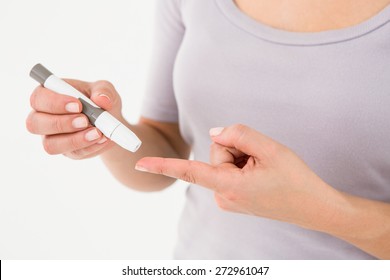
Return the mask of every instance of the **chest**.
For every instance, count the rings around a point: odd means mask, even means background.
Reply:
[[[390,131],[390,62],[390,28],[383,28],[361,38],[333,44],[305,46],[274,44],[251,35],[222,18],[216,21],[214,16],[204,15],[204,10],[198,10],[196,4],[183,13],[186,29],[186,33],[176,59],[174,71],[174,88],[179,111],[180,121],[186,140],[190,143],[196,142],[197,135],[205,135],[206,139],[210,127],[243,123],[253,127],[296,150],[307,148],[303,146],[308,140],[320,138],[336,150],[349,150],[350,142],[355,141],[357,146],[364,147],[368,150],[383,143],[389,143]],[[342,135],[333,142],[328,141],[330,135]],[[211,9],[209,15],[219,15]],[[204,20],[198,21],[201,12]]]
[[[275,28],[297,32],[316,32],[328,30],[340,29],[358,24],[374,16],[387,6],[390,2],[389,0],[319,0],[321,1],[313,0],[275,0],[271,1],[267,0],[233,0],[238,8],[245,14],[259,22]]]

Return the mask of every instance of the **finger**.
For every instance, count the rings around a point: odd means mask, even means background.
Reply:
[[[223,146],[217,143],[213,142],[210,147],[210,161],[211,165],[215,165],[215,166],[223,164],[229,164],[236,165],[237,161],[240,161],[241,158],[246,155],[242,152],[234,148],[231,148]]]
[[[79,159],[84,159],[91,158],[102,153],[103,151],[104,150],[113,145],[113,142],[108,140],[106,137],[102,137],[102,139],[97,143],[82,149],[77,150],[66,153],[64,153],[64,156],[69,157],[69,158],[78,160]]]
[[[56,93],[52,91],[41,86],[38,86],[33,92],[30,98],[30,103],[32,108],[37,111],[46,113],[55,114],[62,114],[77,113],[81,112],[82,107],[80,101],[76,98],[69,96],[61,94]]]
[[[224,128],[216,128],[210,129],[210,135],[213,141],[221,145],[228,147],[234,148],[246,154],[258,157],[267,156],[269,152],[274,150],[283,145],[278,143],[272,139],[246,126],[238,124],[240,125],[235,125]]]
[[[74,133],[70,134],[63,134],[44,136],[43,140],[43,144],[44,148],[48,154],[63,154],[88,147],[98,142],[102,139],[102,135],[100,131],[93,127],[92,128]]]
[[[229,178],[229,173],[220,168],[215,167],[202,162],[178,159],[150,157],[145,157],[138,161],[136,165],[136,170],[158,174],[179,179],[193,184],[197,184],[215,190],[221,185],[224,185]]]
[[[91,96],[91,100],[93,101],[102,108],[108,111],[115,107],[116,108],[121,101],[119,96],[113,85],[110,82],[102,80],[92,83],[91,82],[90,92]]]
[[[86,116],[82,114],[60,115],[55,115],[33,111],[29,115],[26,121],[26,126],[29,131],[34,134],[45,135],[59,134],[68,133],[79,131],[88,127],[89,126],[89,122]]]

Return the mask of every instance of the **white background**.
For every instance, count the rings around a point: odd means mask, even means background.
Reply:
[[[147,78],[153,33],[154,0],[63,0],[0,0],[0,80],[1,100],[0,119],[1,123],[0,230],[0,259],[171,259],[176,236],[177,223],[184,201],[185,184],[177,184],[160,193],[141,193],[130,190],[116,182],[98,158],[80,161],[74,161],[62,156],[49,156],[42,149],[40,136],[29,134],[25,127],[25,119],[30,111],[29,96],[37,84],[28,75],[32,66],[39,62],[46,66],[58,76],[91,81],[102,79],[111,81],[122,96],[124,116],[131,122],[137,121]]]

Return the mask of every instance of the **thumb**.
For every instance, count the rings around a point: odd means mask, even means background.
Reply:
[[[253,129],[241,124],[230,126],[225,128],[219,127],[210,129],[210,136],[214,142],[229,148],[234,148],[246,154],[251,156],[260,157],[266,155],[267,153],[266,151],[276,145],[280,145],[275,141],[268,137]]]
[[[109,82],[104,80],[98,81],[92,83],[73,79],[63,79],[68,83],[74,87],[89,98],[100,107],[107,111],[116,110],[120,112],[121,108],[121,102],[120,97],[117,92],[113,85]]]
[[[106,81],[96,81],[98,82],[91,83],[90,92],[90,99],[103,109],[107,111],[120,111],[121,109],[121,102],[120,97],[113,85],[110,82]]]

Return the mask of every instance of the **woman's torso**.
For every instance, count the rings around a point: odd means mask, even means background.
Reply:
[[[160,3],[159,33],[155,50],[156,62],[143,112],[144,116],[163,121],[179,121],[181,132],[185,140],[192,146],[195,159],[208,163],[210,140],[208,133],[209,128],[240,123],[246,124],[291,148],[324,180],[336,189],[367,198],[390,202],[390,6],[370,19],[351,27],[321,32],[291,32],[271,27],[244,14],[235,4],[233,0],[168,0]],[[324,233],[311,231],[289,224],[251,216],[224,212],[216,206],[212,192],[192,184],[187,191],[187,200],[180,223],[178,240],[175,257],[190,259],[368,259],[373,257],[347,243]]]

